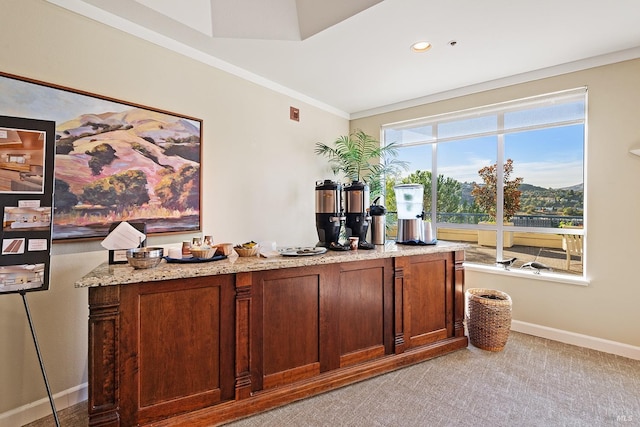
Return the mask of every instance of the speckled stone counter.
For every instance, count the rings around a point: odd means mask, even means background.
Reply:
[[[156,268],[136,270],[127,264],[110,265],[104,262],[75,283],[75,287],[89,287],[118,285],[168,280],[175,279],[219,275],[317,265],[417,255],[464,250],[466,245],[458,243],[440,241],[436,245],[416,246],[398,245],[391,241],[372,250],[342,251],[330,251],[321,255],[293,257],[278,256],[269,258],[247,257],[239,257],[235,254],[226,259],[203,263],[167,263],[164,259]]]

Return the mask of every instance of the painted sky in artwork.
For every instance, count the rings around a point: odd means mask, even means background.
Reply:
[[[88,112],[96,114],[107,112],[120,112],[128,110],[130,106],[44,86],[40,86],[38,91],[33,91],[33,84],[10,78],[0,77],[0,114],[18,117],[26,117],[37,115],[37,117],[30,117],[41,120],[49,120],[61,123],[75,118]]]
[[[118,102],[114,102],[90,96],[37,84],[38,90],[34,90],[34,84],[16,79],[0,76],[0,115],[34,118],[34,119],[55,121],[57,125],[76,118],[84,114],[90,113],[95,114],[124,112],[135,107]],[[189,120],[194,126],[199,127],[199,122]]]
[[[62,89],[14,78],[0,74],[0,116],[17,117],[56,122],[56,150],[55,177],[61,189],[55,200],[57,212],[53,218],[53,239],[93,238],[106,235],[111,222],[122,219],[133,220],[144,218],[147,223],[147,232],[158,233],[169,231],[199,230],[200,224],[198,196],[200,189],[199,177],[201,121],[166,112],[78,93],[70,89]],[[105,207],[87,191],[94,184],[132,170],[143,177],[149,201],[131,204],[136,208],[120,212],[120,204],[111,202]],[[189,194],[189,204],[158,209],[162,203],[172,204],[165,192],[163,200],[155,191],[161,180],[170,173],[179,176],[183,167],[189,167],[187,177],[198,182],[184,184],[179,190]],[[113,151],[113,157],[104,163],[94,161],[94,149],[107,146]]]

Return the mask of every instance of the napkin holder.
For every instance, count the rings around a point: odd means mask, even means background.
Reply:
[[[127,249],[120,250],[108,250],[108,264],[125,264],[128,262],[126,256]],[[146,224],[138,222],[129,222],[130,225],[140,232],[146,234]],[[109,230],[109,234],[122,222],[120,221],[111,224]],[[141,244],[137,247],[146,247],[146,239],[141,242]]]

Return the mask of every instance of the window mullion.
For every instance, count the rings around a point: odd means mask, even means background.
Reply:
[[[438,196],[437,191],[437,178],[438,174],[437,165],[437,150],[438,144],[433,142],[432,147],[432,163],[431,186],[431,214],[430,218],[433,225],[437,224],[437,200]],[[432,127],[432,132],[433,138],[437,141],[438,132],[437,125]],[[435,232],[435,228],[433,231]]]
[[[430,177],[417,173],[418,180],[426,183],[430,179],[431,196],[424,200],[430,214],[423,219],[432,221],[434,233],[439,232],[444,240],[471,242],[472,263],[491,264],[486,254],[495,255],[495,260],[518,256],[518,267],[539,258],[555,269],[571,274],[576,274],[575,261],[583,261],[582,272],[584,276],[584,254],[558,257],[556,253],[568,252],[563,235],[586,235],[586,228],[573,229],[586,223],[586,196],[583,188],[572,188],[579,183],[578,175],[582,166],[582,184],[584,180],[586,133],[586,88],[572,90],[523,99],[386,125],[382,129],[385,138],[396,139],[403,159],[407,159],[416,171],[431,168]],[[505,225],[505,203],[508,199],[505,166],[511,158],[514,163],[514,175],[522,175],[524,198],[523,208]],[[489,212],[495,224],[481,223]],[[494,168],[488,180],[484,174],[488,168]],[[583,159],[577,159],[577,154],[581,149]],[[444,178],[444,185],[440,185],[439,174]],[[572,208],[571,212],[562,212],[562,208]],[[494,186],[480,191],[484,185]],[[424,158],[431,155],[431,162]],[[554,147],[559,140],[560,147]],[[570,229],[561,228],[570,225]]]
[[[503,132],[504,126],[504,114],[501,113],[497,115],[497,127],[498,131],[497,140],[497,151],[496,174],[496,223],[497,227],[496,236],[496,259],[503,259],[503,241],[504,235],[503,231],[504,223],[504,166],[505,162],[504,155],[504,136]]]
[[[412,141],[411,143],[401,144],[403,143],[397,145],[401,147],[406,147],[422,145],[426,143],[437,142],[441,143],[452,142],[468,139],[474,139],[489,136],[518,133],[543,129],[547,129],[574,125],[577,124],[584,124],[584,119],[580,119],[553,123],[553,124],[546,123],[527,126],[516,127],[507,129],[499,129],[483,132],[471,133],[439,138],[434,138],[428,141]]]

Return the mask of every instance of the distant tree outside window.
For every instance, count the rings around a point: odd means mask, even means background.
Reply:
[[[467,258],[467,262],[495,265],[508,253],[519,251],[517,267],[527,262],[544,260],[554,264],[552,270],[558,273],[585,274],[583,259],[578,267],[567,270],[563,239],[568,233],[585,235],[584,175],[584,158],[586,115],[586,87],[418,119],[382,126],[383,143],[396,143],[400,160],[409,163],[408,171],[400,175],[386,177],[384,204],[391,213],[395,210],[394,184],[417,183],[424,185],[424,205],[427,216],[441,233],[471,243]],[[505,246],[505,239],[497,239],[493,247],[480,247],[473,237],[486,228],[499,234],[510,233],[516,238],[512,246]],[[508,224],[494,220],[500,215]],[[487,225],[485,221],[493,221],[495,225]]]

